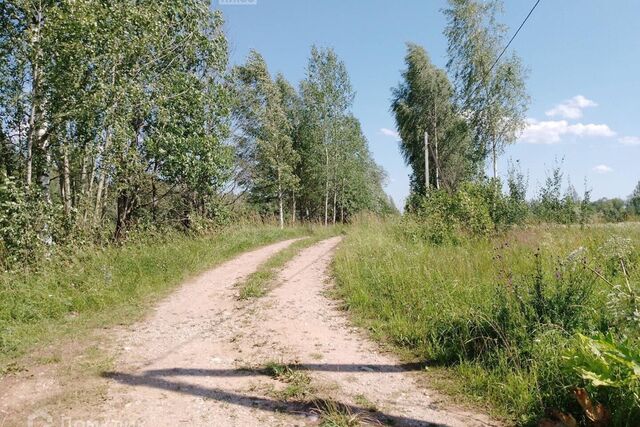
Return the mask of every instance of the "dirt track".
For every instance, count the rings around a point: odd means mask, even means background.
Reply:
[[[98,425],[200,425],[233,426],[318,425],[322,418],[316,398],[339,402],[343,411],[354,414],[363,422],[399,425],[426,425],[435,424],[453,426],[489,425],[489,418],[445,407],[436,392],[417,387],[415,380],[419,366],[401,364],[393,357],[382,353],[357,330],[350,326],[344,314],[324,293],[331,285],[327,272],[332,253],[341,238],[337,237],[319,243],[301,252],[280,273],[276,288],[263,298],[249,301],[237,301],[236,281],[256,270],[261,262],[291,242],[283,242],[246,253],[186,283],[176,292],[161,302],[145,320],[116,333],[113,368],[103,373],[100,381],[106,389],[101,400],[48,405],[36,425],[52,416],[53,423],[90,421]],[[287,365],[308,380],[304,387],[305,396],[283,397],[288,385],[283,378],[273,378],[263,367],[270,362]]]

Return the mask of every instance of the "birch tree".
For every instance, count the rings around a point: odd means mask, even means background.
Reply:
[[[309,164],[309,168],[322,177],[324,190],[323,195],[323,219],[326,226],[329,221],[329,200],[334,177],[335,163],[337,144],[336,136],[338,126],[347,113],[352,104],[354,96],[349,77],[345,66],[332,49],[321,49],[314,46],[307,66],[306,77],[301,84],[301,89],[306,118],[310,122],[309,133],[310,137],[305,160]]]
[[[469,178],[473,167],[469,154],[469,140],[463,118],[456,112],[453,102],[453,89],[446,74],[432,64],[425,49],[420,46],[409,43],[405,60],[406,69],[402,73],[402,80],[392,92],[391,110],[394,114],[401,141],[400,148],[406,162],[412,169],[411,185],[413,191],[421,194],[425,194],[425,161],[424,132],[429,134],[429,163],[434,166],[430,171],[429,184],[438,189],[442,187],[452,190],[463,180]]]
[[[244,65],[235,68],[234,73],[239,85],[237,96],[241,106],[238,110],[238,114],[243,114],[243,137],[247,139],[245,143],[252,145],[250,149],[253,166],[250,185],[253,198],[265,204],[275,200],[277,206],[279,226],[284,227],[284,206],[286,195],[294,191],[299,181],[294,171],[299,160],[298,153],[294,150],[291,136],[293,124],[287,113],[281,86],[272,80],[264,60],[259,53],[252,51]]]
[[[474,139],[475,158],[482,160],[491,157],[493,177],[497,178],[497,159],[507,145],[514,142],[525,124],[525,116],[529,101],[525,85],[525,71],[520,58],[515,52],[499,60],[499,56],[505,43],[506,27],[497,22],[498,15],[502,10],[502,3],[498,0],[493,0],[485,2],[477,0],[449,0],[449,7],[443,11],[448,21],[444,34],[448,41],[448,57],[447,68],[454,81],[459,111],[468,117]]]

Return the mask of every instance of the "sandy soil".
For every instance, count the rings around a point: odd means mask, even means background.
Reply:
[[[346,316],[325,293],[332,285],[326,274],[333,251],[341,239],[337,237],[319,243],[301,252],[280,273],[275,288],[264,298],[239,302],[236,282],[257,269],[260,263],[291,242],[283,242],[244,254],[187,283],[157,306],[153,313],[144,320],[124,330],[117,331],[114,341],[114,364],[98,378],[106,389],[99,400],[91,399],[82,402],[73,400],[46,406],[32,426],[52,421],[54,425],[163,425],[263,426],[317,425],[322,421],[316,398],[340,402],[343,411],[358,415],[360,421],[373,424],[470,426],[477,425],[493,425],[488,417],[445,406],[439,394],[416,385],[420,366],[401,363],[391,355],[383,354],[361,332],[349,325]],[[310,380],[305,397],[284,398],[282,392],[288,384],[281,379],[271,377],[263,367],[270,362],[289,365],[293,371],[302,371]],[[6,413],[10,406],[2,402],[0,408]]]

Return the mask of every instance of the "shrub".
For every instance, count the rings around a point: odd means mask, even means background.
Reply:
[[[50,251],[53,244],[62,234],[62,223],[60,213],[44,202],[35,191],[24,188],[10,178],[0,178],[0,266],[7,268],[19,262],[28,263],[39,258]]]
[[[414,212],[414,219],[423,226],[422,236],[427,240],[437,244],[458,242],[464,236],[476,236],[487,235],[494,227],[490,207],[492,198],[488,193],[487,187],[481,184],[466,183],[454,193],[450,194],[443,190],[430,192],[427,196],[420,199]]]

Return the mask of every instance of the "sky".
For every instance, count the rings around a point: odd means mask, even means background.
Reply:
[[[531,99],[526,128],[516,143],[508,147],[499,162],[499,173],[505,176],[509,162],[518,161],[529,182],[529,197],[534,196],[551,168],[559,162],[579,194],[583,192],[585,180],[594,198],[627,197],[640,179],[640,29],[636,22],[640,14],[640,0],[542,0],[510,47],[520,55],[528,69],[527,87]],[[394,119],[389,109],[392,88],[399,84],[407,41],[425,46],[434,65],[445,68],[447,43],[443,33],[446,22],[440,10],[446,6],[446,0],[212,0],[212,7],[222,11],[226,21],[225,27],[230,44],[230,63],[242,63],[251,49],[255,49],[264,56],[272,74],[282,72],[293,85],[303,79],[311,46],[332,47],[345,63],[356,93],[352,112],[361,122],[375,160],[384,168],[388,176],[386,190],[401,209],[409,192],[410,169],[405,164],[399,151]],[[534,0],[505,0],[501,22],[509,26],[509,38],[533,6]]]

